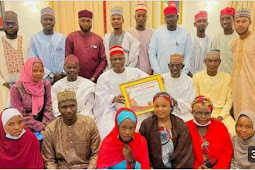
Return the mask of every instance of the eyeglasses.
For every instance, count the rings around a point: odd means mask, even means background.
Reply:
[[[211,112],[195,112],[196,115],[200,117],[205,116],[206,117],[210,117],[211,116]]]
[[[14,22],[5,21],[4,24],[8,26],[11,26],[9,25],[13,26],[17,26],[17,24],[18,23]]]

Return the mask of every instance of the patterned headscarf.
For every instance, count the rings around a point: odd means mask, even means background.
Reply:
[[[197,108],[198,107],[202,105],[208,106],[208,107],[212,113],[213,109],[213,104],[210,99],[205,97],[206,96],[200,95],[196,97],[193,101],[191,107],[192,107],[192,111],[196,110]]]
[[[165,99],[169,102],[171,107],[172,107],[172,103],[171,96],[166,92],[159,92],[155,94],[153,98],[153,102],[159,97],[163,97]]]

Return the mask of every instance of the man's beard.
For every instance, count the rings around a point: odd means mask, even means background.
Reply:
[[[206,28],[205,27],[201,27],[198,29],[200,33],[201,33],[205,32]]]
[[[18,31],[18,30],[10,34],[11,33],[9,33],[5,30],[4,30],[7,36],[8,34],[10,36],[17,35]]]
[[[90,31],[92,27],[91,25],[87,30],[86,30],[80,26],[81,30],[85,32],[90,32]]]

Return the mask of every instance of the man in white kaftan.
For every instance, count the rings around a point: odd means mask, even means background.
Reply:
[[[74,91],[76,94],[77,108],[77,112],[78,114],[87,115],[93,118],[94,118],[93,114],[93,110],[95,99],[95,93],[94,95],[96,84],[91,81],[85,78],[78,76],[79,66],[79,61],[77,57],[71,54],[72,55],[68,55],[65,59],[65,62],[64,69],[67,75],[67,77],[65,77],[55,83],[52,87],[51,92],[53,113],[55,117],[57,117],[61,115],[58,108],[57,94],[66,90],[70,91]]]
[[[221,54],[221,63],[218,70],[221,71],[226,72],[230,74],[232,74],[233,66],[233,55],[231,49],[231,44],[234,39],[238,37],[238,35],[235,31],[233,27],[233,21],[235,13],[235,9],[231,7],[224,8],[226,9],[221,10],[220,18],[220,22],[223,29],[224,30],[218,33],[217,33],[212,42],[212,49],[219,49]]]
[[[170,72],[162,75],[167,93],[169,93],[173,99],[174,109],[172,113],[172,114],[177,116],[186,122],[193,119],[193,117],[191,113],[191,104],[195,97],[195,91],[194,84],[192,78],[187,75],[183,73],[181,73],[182,68],[184,67],[183,62],[183,55],[177,54],[174,54],[170,55],[170,61],[169,66]]]
[[[186,74],[190,74],[190,61],[192,54],[192,43],[191,34],[187,31],[177,25],[178,16],[177,13],[177,8],[172,6],[170,6],[165,8],[164,12],[166,25],[162,26],[155,31],[154,32],[151,39],[149,47],[149,57],[151,66],[154,72],[154,74],[161,73],[165,73],[169,72],[168,66],[170,53],[171,54],[176,53],[184,55],[184,69],[181,71]]]
[[[133,35],[126,31],[123,31],[122,26],[124,22],[123,16],[122,13],[122,8],[118,6],[115,6],[111,11],[111,23],[114,30],[114,32],[106,34],[104,38],[103,39],[105,48],[105,52],[107,60],[107,69],[108,69],[112,68],[110,60],[110,48],[113,46],[117,45],[122,46],[124,50],[125,60],[125,67],[137,67],[138,60],[140,49],[140,43]]]
[[[206,56],[206,54],[211,48],[211,38],[207,35],[205,33],[207,25],[208,27],[207,12],[205,11],[199,11],[195,16],[195,21],[194,26],[196,27],[197,31],[196,35],[193,38],[193,46],[192,57],[190,62],[191,72],[193,76],[196,72],[202,71],[204,64],[204,60]]]
[[[124,98],[121,94],[119,87],[120,84],[130,81],[142,78],[149,75],[140,70],[136,68],[124,67],[125,59],[124,55],[124,51],[121,46],[116,46],[110,50],[111,58],[111,63],[113,68],[101,74],[97,82],[95,94],[96,107],[95,105],[94,110],[94,114],[98,127],[100,133],[101,139],[105,138],[113,128],[115,124],[114,119],[116,112],[119,108],[124,107]],[[138,121],[136,129],[139,130],[140,125],[142,121],[151,115],[151,113],[147,113],[140,116],[138,116]]]

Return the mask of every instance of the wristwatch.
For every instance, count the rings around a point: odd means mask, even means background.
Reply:
[[[54,74],[52,72],[51,74],[50,72],[49,77],[53,79],[54,78]]]

